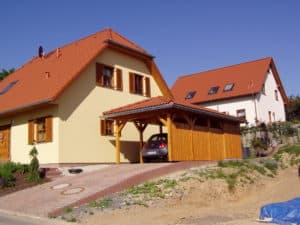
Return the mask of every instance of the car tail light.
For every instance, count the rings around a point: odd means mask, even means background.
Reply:
[[[147,149],[147,147],[148,147],[146,143],[143,145],[143,149]]]
[[[166,146],[166,144],[165,143],[161,143],[159,146],[159,148],[165,148]]]

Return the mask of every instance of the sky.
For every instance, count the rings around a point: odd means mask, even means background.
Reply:
[[[38,46],[42,45],[45,51],[49,51],[99,31],[105,28],[112,28],[148,51],[155,56],[155,60],[169,87],[173,85],[176,79],[180,76],[272,56],[286,91],[288,95],[300,95],[300,75],[298,67],[300,63],[300,0],[118,0],[47,0],[11,0],[0,2],[0,69],[18,68],[37,55]]]

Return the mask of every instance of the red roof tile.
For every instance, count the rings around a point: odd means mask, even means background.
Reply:
[[[176,99],[184,100],[188,93],[192,91],[197,91],[193,98],[185,100],[186,102],[197,103],[201,103],[242,96],[258,93],[262,90],[266,77],[268,69],[271,67],[276,80],[284,100],[285,102],[287,98],[280,79],[272,58],[268,57],[263,59],[230,66],[198,73],[179,77],[176,81],[171,90]],[[235,84],[232,91],[223,92],[223,90],[226,85],[231,83]],[[216,94],[208,94],[210,88],[214,87],[218,86],[219,88]]]
[[[104,117],[109,118],[113,118],[117,117],[121,115],[128,115],[137,113],[163,109],[178,108],[188,111],[192,111],[196,113],[203,114],[208,114],[214,117],[221,117],[225,119],[230,120],[238,121],[242,122],[242,120],[236,117],[232,116],[210,109],[204,107],[189,103],[185,101],[176,100],[168,97],[161,96],[157,96],[152,98],[140,101],[135,103],[112,109],[103,113]]]
[[[71,82],[77,78],[80,74],[108,45],[107,40],[110,40],[123,46],[125,46],[137,52],[148,55],[146,51],[111,29],[106,29],[104,30],[69,44],[47,53],[42,58],[36,57],[20,68],[1,82],[0,83],[0,116],[14,111],[43,103],[54,101],[65,89]],[[1,93],[10,83],[15,81],[19,81],[5,93],[1,94]]]

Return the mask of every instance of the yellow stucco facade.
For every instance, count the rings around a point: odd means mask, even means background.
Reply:
[[[101,136],[100,131],[100,119],[102,112],[127,104],[146,99],[144,96],[129,93],[129,71],[150,78],[151,97],[162,95],[162,93],[149,71],[145,63],[137,59],[109,49],[103,51],[62,94],[53,105],[42,109],[37,109],[31,112],[22,113],[5,118],[0,118],[0,126],[3,125],[11,124],[10,147],[10,159],[15,162],[28,163],[30,159],[28,155],[32,146],[28,144],[28,120],[50,115],[53,116],[52,125],[52,142],[35,144],[39,153],[38,157],[41,163],[100,163],[115,162],[115,136]],[[139,160],[138,149],[139,133],[133,124],[128,123],[122,131],[121,144],[121,162],[135,162]],[[102,63],[122,70],[123,91],[102,87],[96,85],[96,63]],[[148,126],[143,134],[145,138],[159,131],[158,127]]]

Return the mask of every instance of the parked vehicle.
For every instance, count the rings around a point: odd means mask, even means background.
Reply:
[[[153,159],[160,159],[167,160],[168,158],[168,150],[167,146],[168,146],[167,134],[165,133],[158,133],[160,134],[156,134],[152,135],[144,145],[142,151],[143,161],[146,162],[147,162]]]

